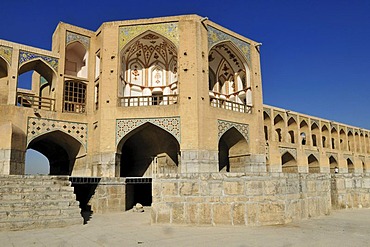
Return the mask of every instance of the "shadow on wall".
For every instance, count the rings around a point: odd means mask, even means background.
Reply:
[[[97,187],[101,179],[102,178],[81,178],[71,177],[70,180],[72,183],[72,187],[74,187],[74,192],[76,196],[76,200],[80,202],[79,206],[81,210],[81,216],[82,216],[84,220],[84,224],[88,224],[86,223],[92,218],[93,212],[91,209],[91,205],[89,205],[89,202],[94,194]]]

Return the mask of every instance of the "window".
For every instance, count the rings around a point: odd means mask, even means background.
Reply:
[[[69,112],[84,113],[86,109],[86,84],[83,83],[78,81],[66,81],[65,83],[64,96],[64,111]]]

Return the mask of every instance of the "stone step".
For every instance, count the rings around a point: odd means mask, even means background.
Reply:
[[[1,203],[11,200],[12,201],[18,201],[16,200],[25,201],[32,201],[47,200],[51,200],[55,199],[56,200],[60,199],[71,200],[76,200],[75,194],[72,193],[74,192],[68,192],[64,191],[66,192],[50,192],[38,193],[36,192],[32,193],[32,192],[28,193],[24,193],[4,194],[0,194],[0,199]]]
[[[64,192],[62,191],[69,192],[73,192],[75,188],[68,186],[61,186],[57,185],[49,186],[43,186],[45,185],[39,186],[11,185],[7,185],[0,187],[0,196],[1,194],[14,193],[31,193],[38,192],[36,193],[48,192],[46,193],[55,192]]]
[[[36,202],[32,201],[27,202],[21,201],[11,201],[1,202],[0,207],[0,214],[4,212],[16,211],[20,211],[24,210],[29,211],[35,210],[54,209],[62,209],[69,208],[71,207],[79,210],[79,202],[75,200],[64,200],[60,201],[54,200],[44,200]]]
[[[74,217],[81,218],[81,214],[80,211],[75,208],[65,208],[63,209],[55,209],[29,210],[22,210],[18,211],[18,210],[6,212],[0,212],[0,222],[18,221],[34,219],[51,219],[55,218],[56,219],[60,217],[63,218],[69,217],[74,218]]]
[[[39,228],[63,227],[65,226],[72,225],[83,224],[83,218],[81,217],[72,218],[68,217],[62,218],[55,218],[55,217],[51,219],[35,220],[31,219],[32,220],[25,220],[6,222],[0,222],[0,231],[4,230],[8,231],[9,230],[25,230]]]

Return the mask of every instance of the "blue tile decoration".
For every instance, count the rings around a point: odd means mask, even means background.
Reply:
[[[42,60],[49,65],[56,71],[58,70],[58,65],[59,59],[57,58],[39,54],[26,51],[20,50],[19,55],[19,67],[23,64],[31,60],[37,59],[41,59]]]
[[[12,55],[13,49],[10,47],[0,45],[0,56],[6,60],[9,64],[10,65],[11,65],[12,57]]]
[[[58,130],[63,132],[71,136],[80,142],[85,148],[87,151],[87,127],[88,127],[86,123],[70,122],[66,121],[54,120],[42,118],[29,117],[27,127],[27,145],[34,139],[44,134],[54,131]]]
[[[78,41],[85,46],[86,49],[89,49],[90,39],[89,37],[75,33],[68,31],[67,30],[66,37],[66,46],[75,41]]]
[[[219,141],[220,139],[225,132],[234,127],[236,129],[242,134],[248,143],[249,143],[249,126],[248,124],[244,124],[238,123],[222,120],[218,120],[218,137]]]
[[[171,22],[169,23],[147,24],[142,25],[122,26],[119,29],[119,50],[122,50],[122,48],[139,35],[149,30],[159,34],[171,41],[174,45],[178,47],[179,43],[178,25],[177,22]]]
[[[165,130],[174,136],[178,141],[180,144],[180,117],[165,117],[161,118],[143,118],[121,119],[117,119],[116,122],[116,146],[121,140],[121,139],[133,130],[137,128],[146,123],[150,123],[159,127]]]
[[[207,27],[208,29],[208,48],[210,51],[212,47],[216,44],[226,41],[230,41],[240,50],[247,60],[249,63],[251,59],[250,56],[250,44],[247,42],[241,40],[223,32],[213,27],[208,25]]]

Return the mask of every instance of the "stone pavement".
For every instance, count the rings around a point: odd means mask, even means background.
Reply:
[[[94,215],[87,225],[77,225],[68,227],[30,230],[22,231],[0,231],[0,246],[59,246],[137,246],[159,246],[163,247],[170,246],[235,246],[239,247],[246,246],[352,246],[370,246],[370,209],[353,209],[334,211],[331,215],[292,223],[285,225],[254,227],[237,227],[233,226],[217,227],[172,226],[150,225],[150,209],[146,208],[144,213],[127,212],[101,215]]]

